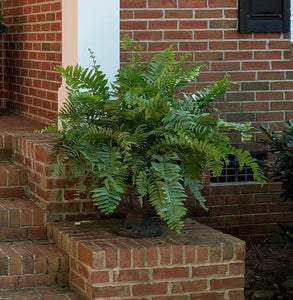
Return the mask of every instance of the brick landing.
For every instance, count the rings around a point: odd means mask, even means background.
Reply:
[[[13,134],[26,133],[31,133],[35,131],[36,130],[44,128],[46,125],[19,115],[4,111],[3,111],[1,115],[0,116],[0,133],[3,132],[8,132]]]
[[[0,292],[0,300],[84,300],[84,298],[83,298],[67,287],[61,288],[57,287],[54,287],[50,288],[42,288],[26,289],[13,292]]]
[[[48,236],[69,255],[70,265],[70,286],[88,300],[108,299],[115,300],[127,299],[177,300],[199,299],[210,300],[244,300],[244,273],[245,243],[238,239],[200,224],[188,219],[181,236],[165,228],[162,236],[153,238],[130,238],[118,236],[112,233],[112,227],[115,220],[110,220],[78,225],[71,223],[48,223]]]

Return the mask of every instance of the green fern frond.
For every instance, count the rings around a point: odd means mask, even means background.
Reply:
[[[220,80],[215,83],[215,84],[207,86],[207,87],[201,90],[193,92],[190,96],[185,95],[185,97],[184,101],[178,103],[183,110],[188,110],[197,113],[202,113],[204,108],[211,102],[215,99],[216,95],[223,94],[227,91],[227,87],[230,83],[228,74]]]
[[[187,66],[183,67],[184,61],[185,63],[186,56],[183,56],[180,61],[180,62],[174,69],[172,73],[173,77],[174,77],[172,86],[174,90],[183,88],[196,79],[199,74],[201,68],[201,64],[191,64]]]
[[[153,56],[150,60],[146,63],[147,67],[145,78],[151,82],[154,81],[154,78],[157,79],[167,72],[167,70],[171,68],[171,66],[175,64],[176,63],[175,54],[173,50],[172,52],[172,46],[170,46],[162,52]]]
[[[142,208],[143,205],[143,198],[147,196],[148,192],[148,187],[147,189],[148,184],[148,180],[147,173],[144,171],[139,171],[137,177],[136,175],[135,187],[136,185],[136,190],[138,194],[138,199]]]
[[[185,186],[188,187],[193,194],[194,198],[199,202],[201,207],[208,211],[208,209],[206,205],[205,206],[206,200],[202,194],[201,195],[201,191],[203,187],[198,180],[192,180],[188,175],[185,179]]]
[[[76,67],[70,66],[64,68],[61,66],[56,66],[55,69],[61,73],[61,76],[65,78],[70,92],[77,91],[84,89],[94,94],[105,95],[103,96],[108,97],[109,88],[108,87],[108,82],[106,78],[106,75],[95,66],[91,69],[87,68],[83,68],[79,65],[74,66]]]
[[[245,165],[251,168],[252,170],[254,179],[258,182],[262,184],[266,183],[266,178],[261,169],[255,158],[253,158],[249,152],[241,149],[237,149],[231,146],[228,146],[228,149],[229,153],[236,156],[238,160],[239,164],[239,169],[242,170]]]
[[[119,203],[122,197],[119,195],[125,191],[118,185],[114,183],[116,182],[110,181],[105,181],[103,186],[99,188],[94,189],[91,191],[92,193],[93,204],[97,206],[105,215],[107,215],[111,213],[115,210]]]
[[[181,169],[178,164],[179,158],[174,152],[170,154],[165,154],[161,156],[157,155],[153,155],[153,161],[150,170],[150,179],[151,185],[149,193],[150,193],[150,201],[155,208],[158,214],[167,223],[170,228],[176,230],[179,234],[184,224],[182,219],[186,212],[186,208],[184,206],[184,202],[186,198],[184,187],[182,185],[182,180]]]

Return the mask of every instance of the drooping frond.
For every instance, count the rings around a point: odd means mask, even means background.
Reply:
[[[153,161],[151,165],[149,177],[150,183],[150,187],[149,191],[151,204],[155,207],[156,211],[164,221],[166,221],[169,227],[175,230],[179,233],[184,224],[182,219],[186,212],[186,208],[184,206],[184,202],[186,198],[184,187],[182,185],[182,178],[181,169],[178,163],[179,159],[175,152],[171,154],[165,154],[161,156],[157,155],[152,156]]]
[[[104,185],[98,188],[92,190],[92,194],[93,204],[97,206],[105,215],[107,215],[113,212],[117,207],[121,199],[121,198],[120,194],[124,191],[121,187],[117,185],[111,180],[105,180]]]
[[[239,169],[242,170],[245,165],[251,168],[252,172],[253,172],[253,176],[255,180],[262,184],[266,182],[266,178],[261,169],[255,158],[253,158],[249,152],[241,149],[235,149],[234,147],[228,146],[228,149],[229,153],[234,155],[237,157],[239,164]]]
[[[97,149],[94,153],[86,151],[88,149],[83,149],[82,153],[87,160],[91,161],[92,165],[92,172],[95,177],[99,178],[100,188],[92,187],[92,197],[94,205],[97,205],[101,209],[103,213],[108,214],[112,212],[117,206],[121,198],[121,194],[124,190],[124,181],[126,176],[125,169],[126,168],[123,164],[121,156],[117,148],[111,148],[110,146],[104,145]]]
[[[144,170],[140,170],[142,171],[139,171],[136,177],[135,186],[136,184],[136,190],[138,194],[138,199],[142,208],[143,205],[143,198],[147,196],[148,192],[148,178],[147,174]]]
[[[206,200],[202,194],[201,195],[201,190],[203,187],[197,179],[193,180],[188,176],[185,179],[185,186],[190,189],[190,190],[193,194],[194,198],[198,201],[202,208],[203,208],[207,211],[208,209],[206,205],[205,206]]]

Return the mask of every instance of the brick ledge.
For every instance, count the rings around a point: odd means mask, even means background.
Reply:
[[[189,299],[189,297],[203,297],[199,299],[244,299],[245,242],[216,230],[200,224],[192,220],[187,220],[181,236],[165,228],[161,237],[136,239],[118,236],[112,233],[113,223],[120,220],[106,220],[78,226],[73,223],[48,223],[48,236],[70,255],[70,282],[72,287],[87,299],[145,299],[150,296],[154,299],[160,299],[164,297],[171,299]]]

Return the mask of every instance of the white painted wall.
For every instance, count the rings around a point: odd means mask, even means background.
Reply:
[[[78,63],[84,67],[88,67],[92,66],[92,61],[90,58],[88,48],[94,51],[95,53],[97,64],[101,66],[101,70],[107,75],[108,79],[112,82],[119,66],[120,62],[119,44],[120,42],[120,28],[119,24],[120,18],[120,0],[78,0]]]

